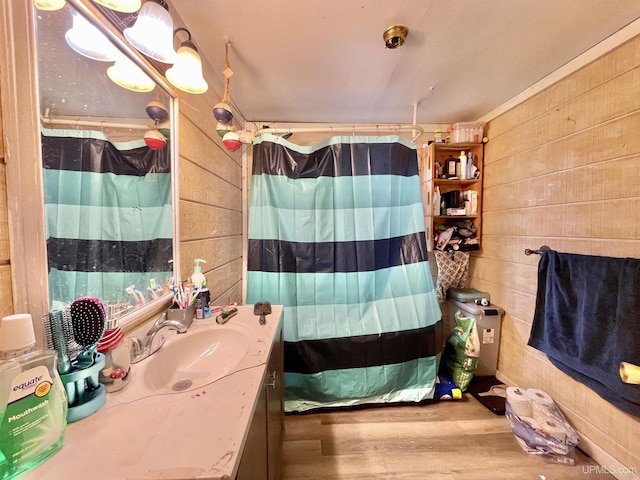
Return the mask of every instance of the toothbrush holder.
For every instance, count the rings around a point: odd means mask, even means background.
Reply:
[[[180,322],[186,325],[190,324],[193,320],[195,316],[196,312],[196,306],[194,302],[192,305],[185,309],[183,308],[170,308],[166,310],[166,320],[175,320]]]
[[[67,416],[67,422],[71,423],[87,417],[98,411],[106,403],[106,389],[104,385],[100,384],[98,380],[100,371],[104,368],[105,362],[105,356],[97,352],[94,363],[90,367],[81,369],[72,365],[72,369],[69,373],[59,374],[67,394],[68,409]]]

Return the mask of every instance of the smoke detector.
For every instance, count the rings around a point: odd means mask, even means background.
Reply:
[[[391,49],[395,49],[403,45],[406,37],[408,34],[408,28],[402,25],[395,25],[386,29],[383,34],[383,38],[385,43],[385,47]]]

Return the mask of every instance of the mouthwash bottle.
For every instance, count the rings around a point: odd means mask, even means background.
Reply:
[[[19,314],[2,318],[0,325],[0,480],[15,479],[43,463],[61,448],[66,427],[67,401],[63,386],[56,368],[57,356],[54,350],[34,350],[35,342],[32,320],[30,314]]]

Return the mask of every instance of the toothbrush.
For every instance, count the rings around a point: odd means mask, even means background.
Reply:
[[[145,305],[146,304],[146,300],[142,292],[136,283],[131,286],[135,294],[139,300],[141,305]]]
[[[132,287],[126,287],[126,292],[134,297],[137,306],[141,306],[143,304],[141,304],[139,299]]]

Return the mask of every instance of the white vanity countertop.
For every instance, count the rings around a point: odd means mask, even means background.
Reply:
[[[234,372],[201,388],[178,393],[158,394],[139,398],[134,383],[142,380],[136,377],[136,371],[154,356],[132,366],[132,381],[121,391],[107,394],[107,403],[96,413],[84,419],[68,425],[62,449],[47,461],[23,478],[28,479],[66,480],[167,479],[218,479],[225,475],[233,479],[237,471],[242,451],[263,379],[270,349],[282,318],[282,306],[274,306],[265,326],[260,326],[251,306],[240,306],[238,314],[222,326],[215,324],[215,313],[210,319],[194,320],[187,335],[192,335],[202,328],[224,328],[228,325],[239,324],[249,329],[252,335],[247,353]]]

